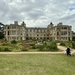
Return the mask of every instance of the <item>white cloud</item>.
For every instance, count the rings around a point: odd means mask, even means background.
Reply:
[[[69,0],[69,3],[73,4],[75,1],[75,0]]]
[[[61,21],[62,22],[65,24],[69,24],[73,26],[73,29],[75,32],[74,27],[75,29],[74,23],[75,25],[74,19],[75,21],[75,0],[6,0],[8,1],[4,0],[0,0],[0,21],[3,23],[8,24],[6,23],[11,23],[16,20],[20,22],[24,20],[26,22],[27,26],[32,26],[30,27],[34,26],[47,27],[47,25],[51,22],[52,22],[56,25],[57,23]]]

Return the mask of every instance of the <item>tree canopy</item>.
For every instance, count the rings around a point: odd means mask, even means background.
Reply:
[[[0,34],[0,39],[4,38],[4,35],[1,31]]]

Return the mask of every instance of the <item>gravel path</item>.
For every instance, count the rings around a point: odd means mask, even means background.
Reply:
[[[0,54],[63,54],[65,52],[0,52]]]

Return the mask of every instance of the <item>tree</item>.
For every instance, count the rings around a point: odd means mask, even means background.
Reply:
[[[0,34],[0,39],[4,38],[4,35],[1,31]]]

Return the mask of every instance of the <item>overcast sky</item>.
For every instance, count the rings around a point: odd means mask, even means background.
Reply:
[[[75,0],[0,0],[0,22],[4,23],[5,24],[9,24],[14,22],[15,21],[19,21],[19,25],[23,20],[25,22],[27,27],[47,27],[47,25],[51,22],[53,22],[54,25],[56,25],[60,22],[63,22],[63,24],[70,25],[72,26],[72,30],[75,31]]]

